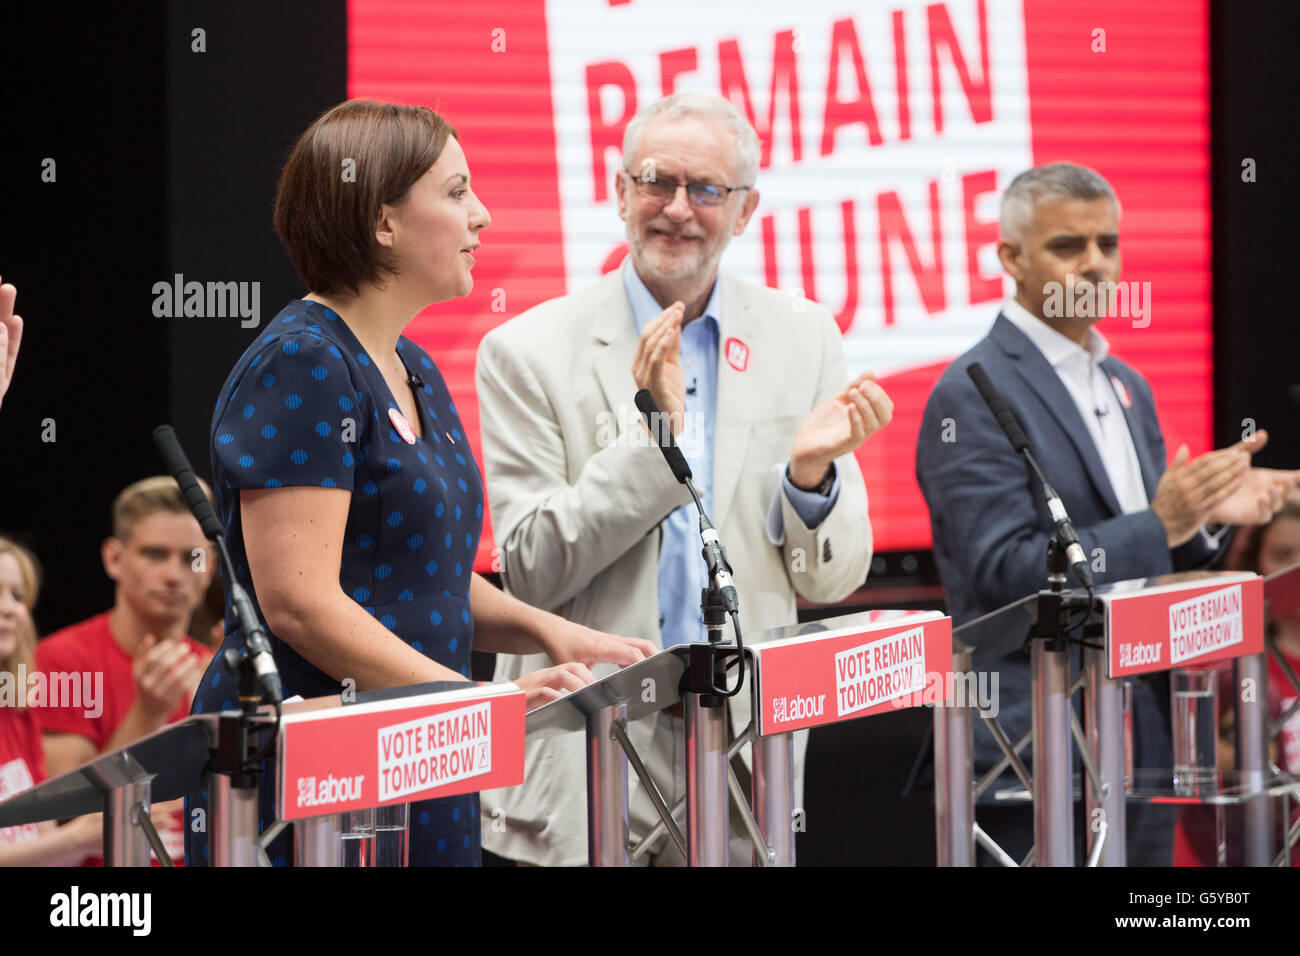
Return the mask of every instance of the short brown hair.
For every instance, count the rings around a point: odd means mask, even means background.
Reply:
[[[153,476],[133,483],[121,492],[114,501],[112,507],[113,536],[123,542],[127,541],[137,521],[156,513],[192,514],[175,479],[170,476]],[[211,488],[201,479],[197,479],[210,503],[213,499]]]
[[[34,668],[36,635],[34,622],[30,618],[37,600],[42,578],[41,567],[35,555],[27,548],[11,538],[0,535],[0,555],[11,555],[18,565],[23,584],[24,593],[22,602],[28,611],[29,624],[19,635],[15,649],[7,659],[0,657],[0,670],[12,674],[17,672],[21,665],[30,671]],[[24,707],[26,700],[26,688],[22,687],[16,698],[16,707]]]
[[[362,284],[375,283],[396,272],[394,262],[374,236],[382,204],[400,205],[413,185],[436,163],[449,137],[458,137],[455,129],[430,108],[362,100],[348,100],[326,111],[302,134],[290,154],[279,179],[273,217],[274,227],[309,292],[326,294],[345,288],[358,295]]]

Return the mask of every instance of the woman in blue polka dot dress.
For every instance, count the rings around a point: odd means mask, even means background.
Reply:
[[[239,580],[249,591],[268,632],[287,695],[338,695],[346,678],[359,690],[469,678],[471,646],[499,653],[546,653],[558,664],[516,681],[528,694],[529,709],[591,681],[590,665],[604,661],[628,665],[655,651],[652,644],[593,631],[520,603],[472,572],[483,516],[482,480],[447,388],[430,355],[400,333],[426,305],[470,293],[474,248],[491,218],[469,188],[469,171],[454,130],[430,109],[351,100],[324,113],[300,138],[281,175],[275,210],[275,227],[310,293],[283,309],[238,361],[223,387],[214,412],[211,451],[219,510]],[[481,858],[477,794],[414,803],[411,815],[411,865],[474,865]],[[234,708],[237,683],[216,655],[195,696],[195,714]],[[187,859],[198,866],[207,862],[206,834],[187,833]],[[224,650],[244,643],[228,600]],[[274,819],[270,785],[262,786],[262,826]],[[273,863],[287,863],[284,838],[272,845]],[[198,806],[207,794],[193,794],[189,803]]]

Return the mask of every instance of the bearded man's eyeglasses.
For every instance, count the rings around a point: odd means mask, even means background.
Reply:
[[[747,190],[753,188],[748,186],[727,186],[704,182],[681,183],[676,180],[651,174],[638,175],[625,168],[625,173],[635,185],[639,193],[644,197],[660,203],[668,203],[674,199],[679,188],[684,188],[691,205],[703,207],[715,206],[725,203],[732,192]]]

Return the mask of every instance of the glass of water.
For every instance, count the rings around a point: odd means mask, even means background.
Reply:
[[[375,867],[376,837],[376,809],[370,808],[362,810],[341,813],[341,830],[340,834],[343,850],[343,858],[342,865],[346,867]]]
[[[1217,672],[1212,669],[1176,669],[1171,672],[1173,759],[1174,791],[1181,795],[1197,795],[1217,790],[1217,750],[1218,736],[1217,703]]]
[[[409,865],[409,818],[410,804],[402,803],[394,805],[375,808],[375,860],[373,865],[379,867],[405,867]]]

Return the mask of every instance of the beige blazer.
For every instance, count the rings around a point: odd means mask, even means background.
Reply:
[[[532,308],[485,335],[478,351],[477,378],[486,482],[505,588],[523,601],[603,631],[660,642],[657,582],[662,520],[691,500],[650,440],[633,402],[637,388],[630,370],[640,337],[617,269],[586,289]],[[774,545],[766,529],[772,498],[799,424],[818,403],[847,385],[840,333],[827,308],[722,274],[713,499],[705,503],[733,566],[745,635],[796,621],[795,592],[815,602],[839,602],[866,581],[872,548],[865,485],[853,454],[836,460],[841,487],[835,505],[819,527],[808,530],[782,493],[783,539]],[[525,781],[521,786],[482,793],[483,846],[508,858],[541,865],[582,865],[587,859],[584,739],[581,733],[527,743]],[[545,656],[498,656],[495,680],[508,680],[550,664]],[[667,717],[633,723],[631,738],[642,752]],[[731,700],[735,730],[749,723],[750,700],[744,692]],[[749,349],[743,372],[727,360],[727,342],[735,337]],[[633,813],[633,836],[643,835],[650,823]]]

